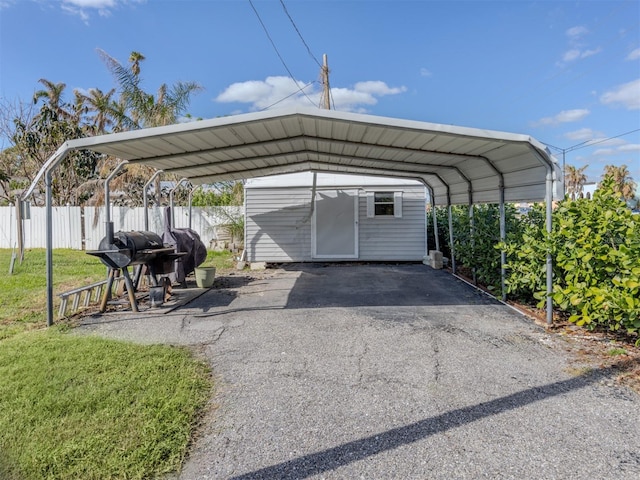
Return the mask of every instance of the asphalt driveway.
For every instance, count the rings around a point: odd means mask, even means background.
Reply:
[[[197,346],[210,362],[219,383],[205,422],[179,479],[292,479],[303,478],[352,479],[506,478],[523,479],[635,479],[640,477],[640,396],[612,382],[613,372],[606,370],[587,371],[576,367],[559,336],[549,334],[519,314],[445,273],[422,265],[295,265],[288,268],[238,274],[220,279],[216,287],[171,313],[106,315],[89,321],[81,329],[116,338]]]

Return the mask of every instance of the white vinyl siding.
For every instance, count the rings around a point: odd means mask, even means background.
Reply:
[[[246,218],[245,222],[246,234],[245,245],[248,261],[261,261],[277,263],[282,262],[298,262],[311,260],[311,222],[312,218],[311,201],[311,188],[261,188],[245,190],[246,202]]]
[[[394,195],[394,216],[387,215],[367,217],[367,200],[372,192],[361,193],[360,204],[359,244],[360,250],[359,259],[367,261],[422,261],[426,251],[425,240],[425,204],[424,187],[410,187],[396,188]]]
[[[384,187],[368,186],[364,187],[353,185],[359,189],[358,202],[358,260],[375,261],[421,261],[425,254],[425,196],[424,187],[420,185]],[[284,262],[312,261],[312,211],[310,202],[312,193],[311,186],[301,187],[249,188],[245,189],[246,201],[246,237],[247,261]],[[391,191],[394,201],[394,215],[368,217],[367,213],[370,194],[377,191]],[[327,185],[317,190],[328,190]]]

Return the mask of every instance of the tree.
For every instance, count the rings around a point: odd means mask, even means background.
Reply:
[[[223,181],[209,186],[209,188],[196,190],[193,195],[192,200],[193,206],[242,206],[244,203],[244,183],[241,181]]]
[[[9,146],[1,145],[0,156],[0,201],[12,201],[11,197],[28,186],[44,164],[65,141],[94,135],[176,123],[188,106],[192,94],[202,89],[196,82],[178,82],[171,86],[162,83],[155,95],[147,93],[141,86],[141,62],[146,59],[140,52],[131,52],[128,66],[123,66],[100,49],[99,54],[115,78],[118,87],[107,91],[92,87],[87,91],[75,90],[71,102],[65,102],[66,84],[41,78],[39,82],[43,88],[35,92],[27,110],[24,106],[18,108],[0,99],[0,138],[9,140]],[[59,205],[69,203],[79,205],[89,201],[94,204],[100,204],[103,190],[101,180],[112,171],[119,160],[88,151],[74,151],[69,153],[53,174],[53,203]],[[135,205],[142,203],[142,187],[154,172],[150,167],[129,165],[112,183],[113,189],[124,193],[123,204]],[[35,195],[35,204],[43,204],[43,196]],[[158,178],[155,191],[160,191]]]
[[[70,116],[70,113],[64,109],[62,100],[64,91],[66,87],[66,83],[56,83],[43,78],[38,81],[45,86],[45,89],[39,90],[34,93],[33,100],[33,104],[36,105],[40,99],[45,98],[51,109],[58,115],[63,118]]]
[[[0,99],[0,138],[3,142],[0,154],[0,203],[5,204],[13,202],[15,198],[23,189],[27,188],[37,169],[37,165],[33,164],[11,141],[18,124],[28,124],[33,121],[37,109],[32,102],[7,101],[6,99]],[[3,145],[8,141],[8,146]]]
[[[583,191],[583,188],[586,182],[587,178],[584,172],[588,166],[588,164],[580,168],[570,165],[566,165],[565,170],[565,181],[566,191],[572,200],[579,198]]]
[[[176,123],[189,106],[191,95],[203,89],[197,82],[178,82],[170,87],[166,84],[160,85],[155,96],[145,91],[141,85],[141,62],[146,58],[139,52],[132,51],[129,57],[130,67],[125,66],[99,48],[98,53],[118,84],[119,99],[111,104],[111,114],[113,115],[115,131],[161,126]],[[131,204],[140,204],[142,200],[142,187],[154,172],[152,168],[141,165],[128,165],[123,174],[115,178],[112,185],[114,189],[119,189],[127,193],[129,197],[126,203]],[[114,159],[105,158],[101,167],[103,171],[109,171],[116,163]],[[157,179],[156,191],[159,191],[159,179]]]
[[[131,52],[129,59],[131,66],[128,68],[99,48],[98,53],[118,84],[118,88],[120,95],[120,100],[125,107],[129,117],[137,128],[160,126],[175,123],[188,107],[192,94],[202,90],[201,86],[195,82],[178,82],[170,87],[165,84],[160,85],[155,96],[144,91],[141,86],[140,64],[145,58],[140,52]]]
[[[613,182],[613,191],[627,201],[634,199],[637,184],[632,178],[626,165],[617,166],[613,165],[606,165],[604,170],[603,179],[607,179],[610,178]]]
[[[131,69],[133,74],[137,76],[140,74],[140,62],[146,59],[146,57],[140,53],[135,51],[130,52],[129,61],[131,64]]]
[[[79,96],[86,107],[86,112],[94,115],[87,119],[90,123],[90,127],[94,134],[103,134],[107,132],[107,127],[112,125],[117,114],[115,103],[111,98],[115,92],[115,89],[112,89],[106,93],[96,87],[88,90],[88,96],[76,90],[74,93]]]
[[[79,116],[69,115],[68,105],[60,103],[56,104],[44,103],[36,115],[29,122],[19,118],[15,118],[15,129],[11,138],[13,145],[11,152],[13,161],[22,167],[24,176],[31,182],[39,170],[51,156],[65,141],[86,136],[86,131],[78,120]],[[52,195],[53,204],[62,205],[70,203],[76,205],[80,204],[86,199],[79,194],[78,186],[88,179],[94,176],[99,154],[85,150],[70,152],[59,167],[53,172]],[[36,203],[42,203],[44,199],[35,197]]]

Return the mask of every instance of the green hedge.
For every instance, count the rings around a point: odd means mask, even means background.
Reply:
[[[532,297],[539,300],[539,306],[544,305],[546,293],[545,258],[548,251],[554,259],[553,298],[555,306],[569,315],[569,321],[593,329],[600,327],[615,331],[622,330],[635,335],[640,329],[640,218],[632,214],[625,202],[614,193],[612,181],[605,181],[595,193],[593,199],[563,200],[553,212],[553,228],[550,234],[546,232],[543,213],[538,209],[532,220],[524,229],[521,243],[509,242],[501,246],[507,253],[509,274],[507,280],[508,292],[522,298]]]
[[[546,255],[551,252],[553,259],[553,298],[555,307],[565,313],[570,321],[590,329],[601,328],[635,334],[640,331],[640,216],[632,214],[623,200],[615,193],[612,181],[604,180],[592,199],[565,200],[559,203],[553,211],[553,228],[550,234],[546,232],[544,205],[535,205],[528,214],[520,216],[512,205],[505,205],[507,239],[501,244],[499,237],[499,210],[497,205],[474,206],[474,236],[472,233],[468,207],[458,206],[452,208],[456,259],[458,267],[475,273],[478,282],[500,294],[500,254],[503,249],[507,256],[507,292],[510,298],[542,307],[546,299]],[[445,256],[450,257],[450,247],[447,208],[437,208],[435,212],[438,221],[440,246]],[[429,228],[429,244],[433,247],[435,243],[432,228]],[[429,227],[432,226],[433,210],[429,215]]]

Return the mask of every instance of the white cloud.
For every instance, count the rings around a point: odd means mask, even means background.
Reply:
[[[309,85],[305,87],[306,83],[299,81],[293,81],[291,78],[283,76],[272,76],[265,79],[266,80],[239,82],[235,83],[226,88],[215,100],[222,103],[251,103],[253,110],[261,110],[276,104],[282,106],[286,106],[296,104],[304,104],[308,106],[313,104],[317,105],[319,101],[319,92],[315,91],[313,85]]]
[[[564,136],[566,138],[573,141],[584,141],[589,140],[600,137],[600,138],[604,137],[604,134],[593,130],[589,128],[584,128],[570,132],[565,133]]]
[[[98,9],[107,8],[111,8],[115,6],[116,2],[115,0],[62,0],[62,3],[65,4],[73,5],[79,8],[91,8]]]
[[[601,103],[608,105],[620,105],[629,110],[635,110],[640,109],[640,78],[631,82],[617,86],[613,89],[603,94],[600,98]]]
[[[619,147],[618,150],[622,152],[640,152],[640,144],[627,144]]]
[[[228,87],[216,97],[215,101],[223,103],[250,103],[250,110],[261,110],[275,105],[282,106],[300,105],[305,106],[318,106],[320,101],[321,93],[316,84],[307,85],[299,80],[294,82],[291,78],[282,76],[272,76],[262,80],[256,80],[234,83]],[[332,87],[331,92],[332,107],[338,110],[346,111],[365,112],[367,106],[374,105],[378,102],[378,98],[387,95],[396,95],[406,91],[406,87],[390,87],[383,81],[365,81],[356,83],[353,88]]]
[[[420,75],[424,77],[428,77],[432,76],[432,72],[427,69],[423,67],[423,68],[420,69]]]
[[[564,62],[568,62],[576,60],[576,59],[580,58],[580,50],[576,49],[571,49],[566,52],[563,56],[563,60]]]
[[[583,37],[590,33],[586,27],[582,26],[576,26],[566,30],[565,34],[569,39],[569,48],[562,56],[562,61],[556,64],[561,67],[568,63],[595,55],[599,53],[603,50],[602,47],[590,48],[586,48]]]
[[[592,155],[597,156],[611,156],[616,154],[617,153],[616,149],[610,148],[607,148],[603,149],[598,149],[593,152]]]
[[[534,126],[557,125],[563,123],[569,123],[578,121],[584,118],[589,115],[590,111],[587,109],[574,109],[562,111],[555,115],[550,117],[545,117],[536,122],[534,122]]]
[[[626,60],[630,60],[628,61],[639,59],[640,57],[640,48],[638,48],[629,53],[629,54],[626,58]]]
[[[607,147],[605,148],[598,148],[591,153],[592,156],[605,156],[610,157],[614,156],[627,155],[630,153],[640,152],[640,144],[634,144],[628,143],[623,140],[618,138],[619,139],[612,139],[602,142],[596,142],[598,146]]]
[[[586,58],[597,54],[601,52],[602,51],[602,47],[598,47],[594,49],[587,49],[582,51],[580,55],[580,58]]]
[[[597,54],[602,51],[602,47],[598,47],[594,49],[589,49],[581,50],[576,48],[572,48],[564,53],[562,61],[568,63],[579,59],[583,59]]]
[[[565,31],[566,35],[573,41],[574,41],[585,35],[585,34],[589,32],[587,28],[583,26],[577,26],[569,28]]]
[[[92,10],[96,12],[101,16],[106,17],[110,15],[112,10],[122,5],[134,3],[143,3],[147,0],[60,0],[60,5],[62,10],[70,14],[79,16],[83,22],[88,24]]]
[[[405,92],[407,88],[403,86],[394,88],[388,87],[386,83],[381,81],[366,81],[356,83],[354,87],[355,91],[360,92],[367,93],[373,95],[377,95],[381,96],[388,95],[393,95]]]

